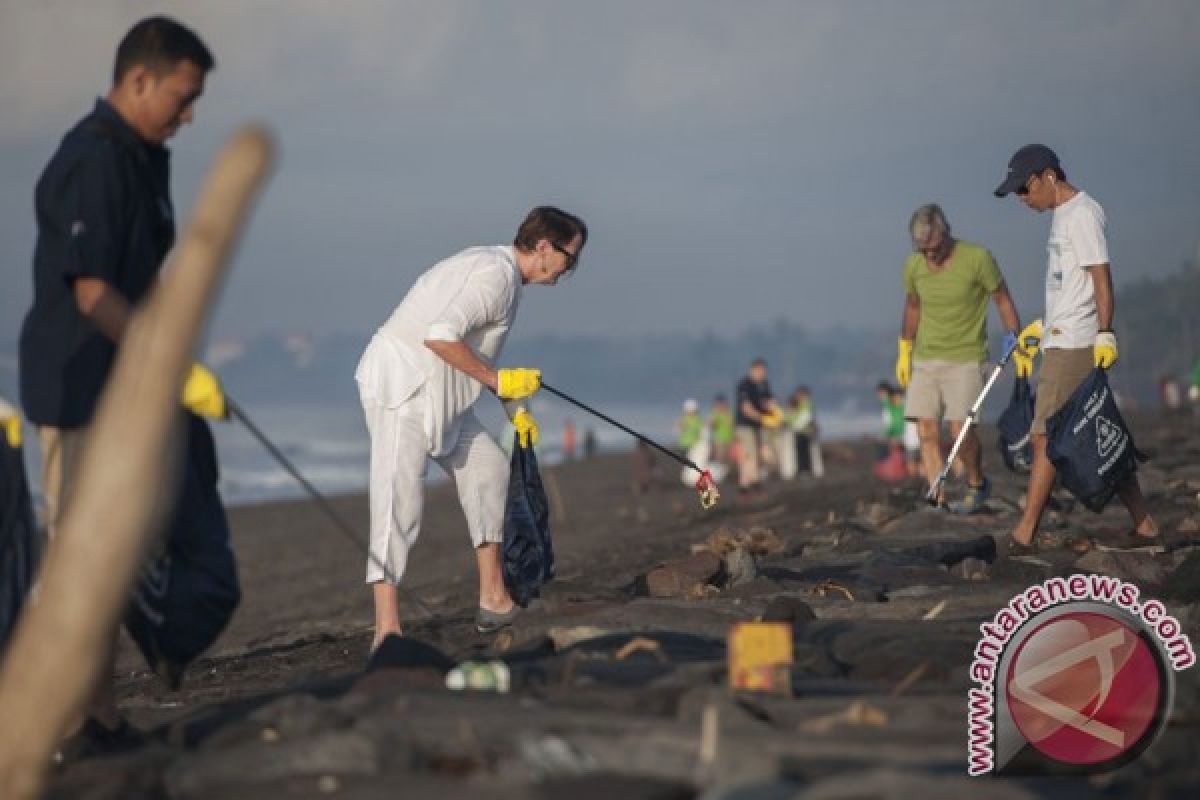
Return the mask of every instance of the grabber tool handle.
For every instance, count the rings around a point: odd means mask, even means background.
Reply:
[[[982,405],[987,395],[1010,359],[1017,346],[1017,342],[1008,348],[994,368],[980,393],[970,410],[939,474],[931,486],[925,498],[930,505],[936,505],[938,492],[947,477],[949,472],[971,426],[976,423]]]
[[[642,442],[658,450],[673,460],[697,472],[700,476],[695,487],[700,496],[701,506],[706,509],[713,507],[719,498],[719,493],[710,471],[702,469],[688,458],[681,456],[649,438],[641,434],[542,381],[541,388],[622,430]]]

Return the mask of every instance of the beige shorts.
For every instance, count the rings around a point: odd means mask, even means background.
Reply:
[[[56,535],[61,516],[75,484],[80,464],[86,432],[86,428],[65,429],[39,425],[37,429],[42,457],[42,485],[45,507],[45,522],[48,534],[52,539]]]
[[[1046,434],[1046,421],[1063,407],[1074,391],[1095,367],[1092,347],[1072,349],[1053,348],[1044,350],[1037,386],[1034,417],[1031,428],[1031,434]]]
[[[907,390],[905,408],[905,418],[917,420],[922,419],[964,421],[972,406],[982,391],[987,362],[953,362],[937,359],[914,361],[911,380]]]

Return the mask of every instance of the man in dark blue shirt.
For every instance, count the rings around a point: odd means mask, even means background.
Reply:
[[[43,485],[49,534],[53,536],[77,469],[84,435],[109,374],[117,346],[129,324],[132,311],[152,288],[176,234],[169,188],[169,153],[163,144],[190,120],[214,59],[195,33],[167,17],[150,17],[134,25],[117,49],[111,90],[94,109],[67,133],[36,185],[35,201],[38,232],[34,260],[34,301],[22,327],[20,343],[20,380],[22,401],[28,418],[37,428],[43,456]],[[110,659],[95,691],[80,733],[94,741],[118,743],[129,729],[118,713],[112,691]],[[224,416],[224,398],[213,375],[197,365],[185,390],[185,405],[206,416]]]
[[[748,373],[736,387],[735,416],[735,438],[738,448],[738,483],[740,496],[746,499],[761,499],[761,484],[764,477],[762,460],[764,447],[771,443],[767,435],[777,431],[783,419],[782,412],[772,394],[767,379],[767,366],[764,359],[758,357],[752,362]]]

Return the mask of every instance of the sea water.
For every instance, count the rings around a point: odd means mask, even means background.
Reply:
[[[319,405],[246,404],[242,406],[251,420],[299,471],[322,493],[337,494],[365,491],[368,483],[369,441],[361,409],[357,404]],[[306,496],[303,488],[238,421],[212,422],[220,468],[219,490],[227,506]],[[554,465],[564,461],[564,433],[568,419],[576,428],[575,458],[580,457],[587,430],[592,430],[599,453],[631,451],[634,441],[628,434],[558,399],[539,395],[531,405],[541,431],[537,454],[543,464]],[[670,448],[675,442],[674,424],[681,411],[668,403],[596,403],[596,409]],[[822,439],[829,440],[878,433],[879,413],[848,406],[818,415]],[[511,446],[512,431],[499,404],[485,395],[475,407],[482,424],[506,447]],[[40,452],[29,434],[25,451],[29,479],[36,501],[40,502]],[[431,483],[446,479],[438,465],[430,463],[426,477]]]

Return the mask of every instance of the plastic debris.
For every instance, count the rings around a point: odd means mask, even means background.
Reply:
[[[499,659],[489,661],[466,661],[459,664],[447,673],[445,681],[446,688],[456,691],[466,690],[479,691],[489,691],[499,693],[507,693],[511,687],[511,674],[507,664]]]

